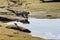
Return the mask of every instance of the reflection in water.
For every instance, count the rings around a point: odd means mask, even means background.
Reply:
[[[16,23],[20,26],[22,26],[30,30],[31,31],[31,35],[34,36],[40,37],[48,39],[60,39],[60,19],[40,19],[30,18],[27,20],[31,23],[29,24],[24,24],[20,22],[15,22]],[[9,24],[12,24],[13,22],[9,22]]]

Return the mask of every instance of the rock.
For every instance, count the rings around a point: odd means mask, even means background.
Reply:
[[[24,23],[28,23],[29,25],[30,21],[29,23],[28,19],[23,20],[25,19],[20,19],[22,20],[12,18],[0,17],[0,21],[5,23],[8,22],[12,21],[16,21]]]
[[[9,6],[11,3],[9,2],[15,3],[13,4],[18,4],[22,5],[23,1],[22,3],[22,0],[8,0]]]
[[[5,6],[0,6],[0,8],[5,8]]]
[[[30,24],[30,22],[28,20],[21,20],[20,22],[24,23],[24,24]],[[18,21],[19,22],[19,21]]]
[[[25,21],[23,20],[28,20],[28,16],[29,12],[23,11],[22,12],[9,9],[9,8],[5,9],[0,9],[0,21],[4,21],[2,22],[7,21],[5,22],[10,21],[23,21],[21,20]]]
[[[31,14],[29,12],[23,11],[22,12],[10,9],[6,9],[9,11],[13,13],[17,16],[21,16],[25,18],[28,18],[28,14]]]
[[[14,21],[14,19],[10,19],[2,17],[0,17],[0,21],[5,22]]]
[[[20,15],[25,18],[29,18],[28,17],[29,12],[24,11],[20,12],[19,11],[15,14],[18,16],[20,16]]]
[[[31,33],[31,31],[27,29],[20,26],[18,26],[15,22],[15,25],[7,25],[6,28],[11,29],[18,30],[24,32]]]

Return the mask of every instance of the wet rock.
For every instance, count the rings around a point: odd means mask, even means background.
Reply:
[[[11,29],[18,30],[24,32],[31,33],[31,31],[25,28],[18,26],[15,22],[15,25],[7,25],[6,28]]]
[[[21,20],[20,22],[24,23],[24,24],[30,24],[30,22],[28,20]],[[19,21],[18,21],[19,22]]]

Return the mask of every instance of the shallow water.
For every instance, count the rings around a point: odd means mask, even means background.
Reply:
[[[20,22],[14,22],[16,21],[12,22],[9,22],[9,24],[17,23],[19,26],[22,26],[30,30],[31,30],[31,35],[34,36],[35,36],[47,39],[60,39],[60,19],[40,19],[31,18],[27,19],[30,21],[30,24],[24,24]]]

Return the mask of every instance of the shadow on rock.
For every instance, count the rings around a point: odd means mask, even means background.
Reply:
[[[0,21],[4,22],[15,21],[13,19],[3,18],[5,17],[0,17]]]
[[[29,24],[30,22],[29,23],[28,19],[24,20],[12,19],[7,18],[3,17],[0,17],[0,21],[3,22],[7,22],[14,21],[21,22],[25,24]]]

